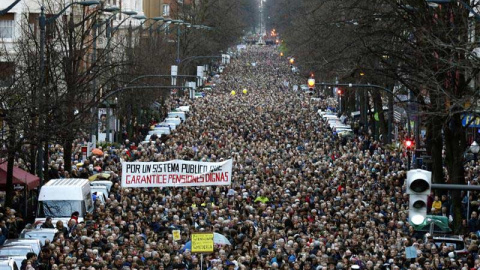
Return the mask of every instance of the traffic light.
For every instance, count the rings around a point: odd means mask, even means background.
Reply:
[[[310,90],[313,90],[315,87],[315,79],[311,77],[311,78],[308,79],[307,84]]]
[[[427,214],[427,205],[428,197],[431,191],[431,179],[432,173],[429,171],[419,169],[415,169],[407,172],[407,182],[406,193],[409,194],[409,221],[415,225],[423,224]]]
[[[414,141],[412,139],[408,138],[406,138],[404,142],[404,145],[407,150],[411,150],[412,149],[414,145]]]
[[[341,88],[337,88],[337,94],[340,96],[344,95],[343,94],[343,89]]]

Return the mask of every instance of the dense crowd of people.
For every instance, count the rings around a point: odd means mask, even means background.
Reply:
[[[88,214],[84,222],[57,223],[58,235],[52,242],[47,242],[39,256],[29,258],[23,269],[152,269],[205,269],[209,270],[236,269],[480,269],[477,237],[469,227],[465,233],[469,255],[463,258],[455,257],[450,246],[434,244],[430,238],[413,237],[413,228],[408,222],[408,197],[403,193],[406,165],[402,152],[386,149],[368,133],[360,132],[351,137],[338,136],[317,114],[317,110],[336,106],[333,98],[312,99],[310,95],[292,89],[292,84],[302,84],[303,80],[291,72],[289,64],[273,47],[249,46],[238,59],[234,59],[217,82],[215,88],[204,97],[193,100],[172,97],[171,107],[190,105],[189,118],[165,139],[159,138],[146,144],[126,140],[121,148],[105,147],[103,156],[93,156],[72,171],[71,176],[90,175],[99,171],[112,171],[114,184],[109,197],[103,205],[97,199],[94,213]],[[123,189],[120,185],[121,161],[166,161],[174,159],[214,162],[230,158],[234,160],[232,186],[177,188],[141,188]],[[184,247],[192,232],[215,231],[227,237],[232,245],[216,245],[214,253],[204,254],[203,259]],[[448,197],[431,200],[436,215],[447,211]],[[52,156],[52,166],[61,167],[61,154]],[[416,248],[416,258],[407,258],[406,247]],[[181,240],[173,241],[173,229],[181,231]],[[0,226],[4,234],[5,221]]]

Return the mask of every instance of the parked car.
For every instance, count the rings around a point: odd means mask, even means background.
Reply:
[[[23,245],[21,246],[6,246],[0,247],[0,256],[7,256],[11,258],[15,261],[17,265],[21,265],[22,261],[26,259],[26,255],[30,252],[34,252],[34,251],[31,246],[27,245]]]
[[[433,241],[438,247],[444,244],[447,246],[453,246],[454,251],[456,256],[459,257],[465,256],[469,253],[464,241],[463,237],[459,235],[433,235],[432,239],[429,241]],[[425,237],[428,241],[429,234],[426,234]]]
[[[5,241],[3,246],[15,246],[19,245],[21,246],[26,245],[30,245],[34,251],[37,255],[39,254],[41,250],[42,244],[39,239],[24,239],[18,238],[20,239],[8,239]]]
[[[176,117],[180,118],[184,121],[186,120],[186,116],[185,112],[181,111],[170,111],[172,112],[168,112],[167,118],[176,118]]]
[[[47,239],[51,241],[53,241],[53,239],[55,235],[58,231],[57,229],[44,228],[41,228],[37,229],[24,229],[20,234],[19,238],[22,239],[37,239],[41,242],[42,246],[45,245],[45,240]]]
[[[322,118],[326,121],[330,120],[335,119],[340,121],[340,117],[339,119],[335,114],[326,114],[322,115]]]
[[[21,265],[17,265],[17,264],[13,258],[6,256],[0,256],[0,270],[19,270]]]
[[[148,134],[149,135],[151,135],[156,134],[159,138],[162,134],[169,135],[171,133],[170,130],[170,128],[166,127],[157,127],[159,128],[154,128],[154,129],[149,131]]]

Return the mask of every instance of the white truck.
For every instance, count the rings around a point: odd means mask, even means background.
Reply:
[[[34,226],[39,227],[45,222],[46,217],[52,217],[53,224],[55,225],[58,220],[62,220],[65,226],[66,226],[72,214],[77,211],[79,213],[78,222],[82,222],[87,213],[92,213],[94,209],[90,185],[90,181],[87,179],[82,179],[71,178],[67,179],[53,179],[49,181],[41,188],[38,200],[38,204],[37,213]]]

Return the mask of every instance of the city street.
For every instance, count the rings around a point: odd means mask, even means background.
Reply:
[[[480,230],[480,167],[479,52],[476,29],[480,20],[478,1],[399,1],[221,0],[216,1],[118,0],[42,1],[38,2],[10,0],[0,4],[0,153],[0,270],[175,270],[356,270],[480,270],[479,244]]]

